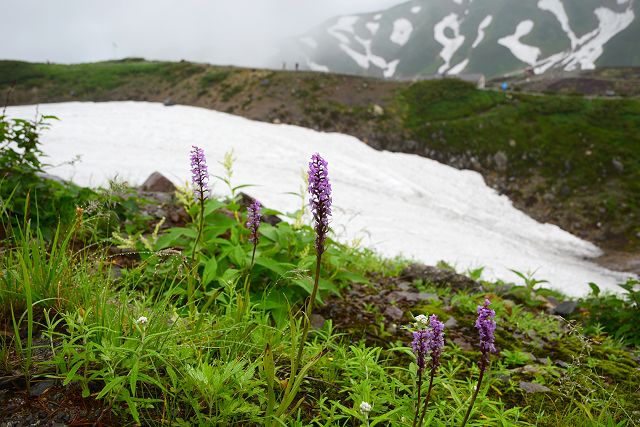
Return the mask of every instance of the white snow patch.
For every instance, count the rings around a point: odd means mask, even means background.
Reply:
[[[411,9],[411,13],[416,14],[420,12],[422,8],[420,7],[422,6],[413,6]]]
[[[355,39],[364,49],[364,53],[359,52],[345,44],[340,43],[339,48],[355,61],[361,68],[369,69],[370,65],[372,64],[382,70],[385,77],[392,77],[395,73],[399,60],[388,63],[383,57],[373,54],[371,44],[372,46],[372,40],[368,39],[363,39],[355,35]]]
[[[583,259],[600,254],[596,247],[552,225],[538,223],[513,207],[508,198],[487,187],[480,174],[470,171],[461,171],[415,155],[377,151],[353,137],[335,133],[323,133],[299,127],[257,122],[215,111],[185,106],[165,107],[161,104],[136,102],[42,104],[38,107],[41,113],[55,115],[61,119],[42,135],[42,149],[48,156],[47,163],[62,165],[48,168],[48,172],[84,185],[103,185],[116,175],[138,185],[153,171],[160,171],[179,184],[190,178],[188,155],[192,145],[203,147],[209,161],[211,174],[219,174],[217,162],[232,148],[238,160],[234,166],[234,184],[257,184],[248,191],[265,205],[285,212],[299,209],[300,199],[287,194],[301,186],[300,170],[306,166],[312,153],[319,152],[327,159],[333,188],[334,216],[331,225],[342,242],[363,236],[365,244],[388,256],[401,254],[429,264],[442,260],[454,263],[461,269],[486,265],[485,278],[519,281],[509,268],[524,272],[537,269],[536,277],[550,280],[551,286],[575,297],[589,292],[588,282],[595,282],[604,289],[617,291],[615,284],[628,276],[609,271]],[[8,107],[9,114],[14,117],[34,117],[36,106]],[[72,165],[63,163],[80,154],[83,160]],[[222,191],[224,185],[216,184],[213,191]]]
[[[400,61],[401,60],[397,59],[387,63],[387,68],[383,71],[383,75],[386,79],[387,78],[393,77],[399,64]]]
[[[462,3],[462,0],[453,0],[453,2],[459,5],[463,4]]]
[[[569,24],[569,19],[565,9],[561,0],[539,0],[538,5],[537,3],[538,8],[544,11],[548,11],[552,13],[560,23],[563,30],[567,35],[570,40],[572,50],[577,46],[578,42],[578,38],[575,34],[571,28]]]
[[[367,22],[365,25],[367,29],[371,32],[372,35],[375,35],[379,29],[380,25],[378,22]]]
[[[456,75],[463,71],[469,63],[469,59],[467,58],[459,63],[455,66],[448,70],[446,74],[451,75]]]
[[[324,72],[329,73],[330,71],[329,67],[324,65],[318,64],[308,59],[307,60],[307,65],[311,71]]]
[[[303,37],[299,39],[302,43],[308,46],[313,49],[316,49],[318,45],[318,44],[314,38],[310,37]]]
[[[492,15],[487,15],[481,22],[478,27],[477,34],[477,36],[475,40],[472,45],[472,48],[476,48],[484,39],[485,35],[485,31],[491,24],[493,19]]]
[[[616,35],[628,27],[633,21],[635,17],[633,9],[630,6],[624,13],[617,13],[607,8],[601,7],[594,10],[599,22],[599,27],[595,36],[580,46],[568,59],[568,61],[562,61],[566,64],[565,70],[570,71],[575,69],[579,66],[582,69],[595,69],[595,63],[604,51],[604,45]]]
[[[595,68],[595,63],[604,51],[604,45],[616,35],[627,28],[634,21],[635,17],[632,5],[630,3],[626,10],[622,12],[616,12],[610,9],[603,7],[597,8],[594,13],[598,19],[598,28],[584,35],[577,40],[576,45],[572,49],[557,53],[541,60],[535,64],[534,72],[538,73],[542,73],[546,71],[550,68],[558,66],[567,71],[571,71],[577,69],[591,69]]]
[[[377,14],[372,18],[375,20],[380,20],[382,16],[382,14]]]
[[[327,30],[329,34],[337,39],[342,43],[348,44],[350,42],[349,37],[343,33],[354,34],[354,26],[358,21],[360,17],[354,16],[341,16],[334,25],[330,26]]]
[[[535,65],[539,56],[541,55],[541,51],[538,47],[527,45],[521,42],[520,39],[530,33],[534,27],[534,22],[530,20],[526,20],[519,23],[514,34],[502,38],[498,40],[499,44],[508,48],[517,59],[530,65]]]
[[[409,20],[404,18],[401,18],[394,21],[393,26],[393,30],[390,39],[393,43],[403,46],[407,43],[410,38],[411,34],[413,30],[413,26]]]
[[[455,53],[464,43],[465,37],[460,34],[460,21],[457,14],[451,13],[445,17],[434,26],[434,37],[437,42],[443,46],[439,56],[446,62],[438,69],[438,73],[443,73],[450,68],[450,61]],[[454,34],[453,38],[448,38],[445,33],[446,28],[450,28]]]

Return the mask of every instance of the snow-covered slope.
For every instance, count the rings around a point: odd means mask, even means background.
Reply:
[[[380,12],[338,17],[286,44],[275,61],[297,61],[304,67],[316,70],[390,77],[413,77],[418,75],[483,73],[489,77],[531,67],[538,74],[554,67],[568,71],[580,69],[592,69],[598,66],[640,66],[640,24],[635,17],[639,11],[638,0],[412,0]]]
[[[116,175],[134,184],[142,182],[153,171],[161,171],[178,183],[186,182],[189,176],[188,154],[192,144],[205,148],[212,175],[221,174],[216,162],[231,148],[238,159],[234,169],[236,184],[256,184],[248,190],[266,205],[284,211],[292,211],[300,207],[300,200],[287,192],[297,192],[302,184],[301,172],[305,170],[311,154],[318,151],[328,160],[334,195],[335,216],[331,226],[342,240],[364,237],[364,243],[389,256],[403,254],[431,264],[443,259],[462,268],[486,266],[487,277],[517,279],[509,269],[522,271],[537,270],[536,277],[548,279],[552,286],[574,296],[588,292],[588,282],[595,282],[607,289],[616,290],[615,285],[624,275],[605,270],[584,259],[598,255],[599,249],[552,225],[538,223],[513,207],[509,200],[487,187],[479,173],[458,170],[418,156],[376,151],[350,135],[323,133],[300,127],[263,123],[200,108],[182,106],[166,107],[155,103],[111,102],[107,103],[69,103],[40,105],[39,112],[58,116],[61,120],[43,135],[43,148],[50,164],[60,164],[80,154],[82,161],[51,168],[52,173],[85,185],[100,185]],[[35,106],[9,107],[9,115],[33,118]],[[222,192],[223,185],[213,189]]]

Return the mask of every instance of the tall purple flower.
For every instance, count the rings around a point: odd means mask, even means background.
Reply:
[[[192,183],[194,187],[194,193],[197,199],[202,200],[206,199],[209,191],[208,184],[209,176],[204,150],[196,146],[192,146],[192,151],[190,152],[192,179]]]
[[[431,366],[433,370],[440,365],[440,358],[442,354],[444,345],[444,323],[438,320],[438,316],[434,314],[429,317],[429,324],[430,328],[428,329],[429,335],[429,339],[427,345],[428,350],[431,352]]]
[[[489,363],[490,357],[490,353],[496,353],[497,351],[495,345],[495,335],[496,323],[493,319],[495,318],[495,311],[488,307],[491,303],[489,299],[485,299],[483,306],[477,306],[477,312],[478,316],[474,326],[479,330],[480,340],[480,349],[482,354],[481,367],[482,371]]]
[[[416,362],[421,373],[426,367],[426,356],[429,349],[429,345],[430,331],[426,329],[422,329],[413,332],[413,339],[411,345],[414,353],[415,353],[417,360]]]
[[[317,153],[312,156],[309,166],[308,179],[308,190],[310,194],[309,202],[315,223],[316,237],[316,246],[317,254],[320,255],[324,252],[324,244],[328,231],[329,219],[331,215],[331,206],[332,202],[331,193],[331,186],[328,177],[328,163]]]
[[[248,213],[248,220],[246,224],[247,228],[250,230],[250,234],[249,241],[255,246],[257,246],[259,240],[258,229],[262,218],[261,211],[261,205],[259,201],[255,200],[247,209]]]

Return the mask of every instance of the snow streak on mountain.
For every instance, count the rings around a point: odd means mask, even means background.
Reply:
[[[640,66],[640,25],[637,20],[638,0],[414,0],[380,12],[336,17],[298,38],[288,41],[283,47],[278,61],[297,62],[304,68],[319,71],[327,71],[399,78],[438,74],[452,75],[476,73],[494,76],[529,68],[538,74],[554,68],[567,71],[591,69],[601,66]]]

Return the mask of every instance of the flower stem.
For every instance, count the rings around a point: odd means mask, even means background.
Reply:
[[[423,369],[419,367],[418,371],[417,392],[417,401],[416,410],[413,422],[412,427],[416,427],[417,421],[419,416],[421,404],[421,393],[423,374]]]
[[[197,277],[197,266],[194,266],[198,244],[202,234],[204,223],[204,203],[203,188],[200,191],[199,203],[200,207],[199,214],[198,231],[196,239],[194,243],[191,259],[191,265],[196,273]],[[194,295],[195,291],[193,281],[189,279],[188,300],[188,305],[193,312],[194,304]]]
[[[470,405],[467,411],[464,419],[460,427],[464,427],[470,415],[476,399],[481,385],[486,368],[487,367],[483,364],[482,364],[478,381],[477,385],[471,400]]]
[[[303,331],[296,359],[296,366],[300,366],[300,364],[304,347],[308,334],[310,326],[314,303],[316,298],[319,285],[319,279],[321,264],[321,258],[322,254],[318,252],[317,257],[314,285],[311,294],[304,313],[303,321],[304,323]],[[292,372],[292,376],[296,373]]]
[[[423,406],[422,412],[418,426],[421,427],[423,423],[430,398],[433,386],[433,382],[436,371],[436,367],[432,367],[430,377],[429,385],[426,397]]]

